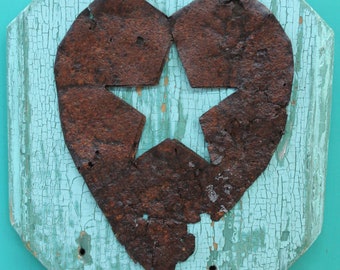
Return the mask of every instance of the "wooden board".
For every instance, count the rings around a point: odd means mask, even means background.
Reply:
[[[60,124],[53,70],[56,48],[79,12],[86,8],[91,0],[33,0],[32,4],[11,23],[8,29],[8,74],[10,211],[12,224],[34,255],[49,269],[143,269],[129,258],[124,249],[116,240],[109,226],[77,171],[65,146]],[[220,269],[286,269],[307,249],[320,233],[322,224],[329,128],[334,36],[332,31],[303,0],[262,0],[261,2],[273,11],[292,40],[295,59],[295,77],[286,132],[268,168],[231,211],[219,222],[212,223],[208,215],[202,215],[201,222],[189,226],[189,231],[196,236],[196,251],[186,262],[178,264],[176,269],[206,269],[213,265]],[[139,148],[139,155],[166,138],[176,138],[208,160],[208,155],[198,121],[199,116],[231,93],[231,89],[213,89],[208,92],[193,91],[189,85],[175,48],[172,47],[159,86],[141,89],[115,89],[114,93],[141,111],[148,119]],[[169,15],[190,2],[190,0],[150,0],[149,2],[165,13]],[[83,257],[78,254],[80,245],[87,251]]]

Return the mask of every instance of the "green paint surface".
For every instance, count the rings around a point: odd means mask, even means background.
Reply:
[[[106,224],[103,230],[88,234],[95,226],[102,226],[105,221],[96,207],[83,209],[85,205],[95,205],[82,182],[81,178],[75,174],[69,179],[53,183],[53,179],[60,179],[65,171],[73,170],[72,163],[60,164],[49,163],[49,159],[58,159],[59,155],[54,151],[51,156],[48,149],[55,149],[61,144],[59,126],[55,125],[50,127],[49,134],[42,134],[53,138],[48,144],[33,142],[18,149],[23,158],[24,170],[16,171],[23,179],[21,186],[15,186],[17,197],[20,189],[33,191],[22,201],[20,218],[15,211],[12,221],[21,221],[14,226],[22,236],[26,246],[33,254],[38,255],[49,269],[82,269],[88,267],[95,269],[101,269],[100,265],[106,265],[103,261],[92,261],[101,254],[106,254],[101,257],[113,259],[110,269],[141,269],[131,264],[122,246],[115,246],[116,250],[101,249],[93,250],[93,239],[112,239],[111,231]],[[292,191],[284,178],[277,178],[274,183],[265,180],[278,173],[278,169],[287,166],[286,153],[289,142],[294,138],[296,129],[288,130],[288,134],[282,142],[276,156],[277,163],[273,163],[264,176],[264,186],[257,186],[227,215],[223,221],[212,225],[207,215],[202,217],[202,223],[193,225],[189,230],[199,236],[197,252],[189,259],[190,268],[180,264],[178,269],[196,269],[214,264],[223,269],[246,269],[243,262],[251,260],[253,264],[247,269],[261,269],[261,252],[265,250],[271,223],[262,226],[259,217],[265,223],[273,218],[269,213],[283,210],[275,208],[275,202],[269,202],[273,208],[266,208],[266,201],[258,193],[273,201],[277,198]],[[339,80],[335,77],[334,84],[332,122],[329,154],[325,217],[323,233],[309,251],[291,268],[295,270],[304,269],[340,269],[339,252],[340,235],[338,231],[340,219],[339,212],[336,206],[340,203],[336,192],[340,187],[338,179],[340,175],[336,155],[340,146],[335,136],[339,130],[338,92]],[[3,244],[0,248],[1,269],[44,269],[24,248],[19,238],[9,224],[7,173],[7,167],[3,165],[0,169],[1,180],[1,215],[0,232]],[[44,119],[31,114],[31,110],[46,111],[54,117],[58,113],[49,109],[51,104],[55,104],[55,96],[51,92],[40,100],[28,98],[29,93],[24,91],[25,95],[16,97],[17,107],[23,101],[25,115],[16,115],[27,124],[17,127],[24,135],[24,141],[31,142],[30,123],[37,128],[44,123]],[[318,154],[309,147],[306,152],[306,170],[303,175],[314,182],[305,191],[295,195],[322,199],[323,194],[316,194],[321,174],[316,168],[311,176],[310,169],[318,163],[317,157],[324,158],[325,148]],[[1,75],[0,110],[1,124],[0,156],[2,164],[7,164],[6,145],[7,141],[6,120],[6,67],[4,59],[1,63]],[[19,0],[10,2],[5,0],[0,19],[2,26],[2,56],[5,60],[5,27],[29,1]],[[294,236],[291,217],[300,213],[282,213],[278,216],[285,217],[280,232],[276,237],[282,242],[277,258],[287,262],[285,250],[289,242]],[[169,136],[184,140],[188,121],[192,115],[186,114],[180,102],[176,108],[178,112],[178,123],[176,131],[168,125],[161,125],[160,136]],[[320,2],[309,0],[311,5],[321,10],[328,23],[339,33],[337,14],[340,6],[337,2],[327,0]],[[165,97],[169,98],[168,87],[165,83],[155,108],[163,109],[163,104],[167,104],[164,111],[156,117],[158,124],[170,118],[171,107]],[[299,225],[310,229],[311,236],[316,234],[312,230],[319,217],[313,217],[313,203],[300,211],[310,217]],[[315,102],[309,104],[310,117],[318,117],[328,111],[322,104],[317,97],[310,95]],[[302,68],[306,61],[318,61],[313,58],[300,59],[304,47],[309,47],[298,33],[295,38],[300,39],[295,56]],[[294,83],[296,87],[293,97],[297,103],[306,96],[301,85],[307,82],[298,80]],[[158,9],[166,8],[170,15],[180,6],[174,5],[167,5],[167,1],[158,1]],[[299,118],[299,112],[293,105],[289,108],[291,126],[296,124],[295,117]],[[305,135],[305,141],[318,141],[324,135],[313,132]],[[23,71],[21,75],[24,87],[30,92],[30,76]],[[69,195],[79,198],[78,203],[71,204],[63,191],[66,188],[74,193]],[[62,219],[68,226],[64,233],[52,226]],[[36,212],[43,207],[50,207],[50,211],[59,211],[52,220],[48,213]],[[86,258],[78,258],[80,245],[91,251]],[[280,12],[280,1],[263,1],[270,3],[274,12]],[[243,210],[249,202],[254,202],[256,217],[250,212]],[[47,10],[47,14],[33,13],[34,18],[41,16],[48,19],[53,13],[53,8]],[[40,184],[31,181],[31,176],[37,176],[50,180]],[[65,258],[71,254],[76,258],[77,264],[65,264]],[[305,245],[289,248],[299,254],[307,247]],[[31,153],[32,148],[48,154],[36,159],[35,152]],[[51,243],[49,235],[60,235],[60,241]],[[23,31],[28,28],[24,18],[17,30]],[[61,39],[59,32],[52,29],[50,33],[54,39]],[[125,96],[128,102],[138,102],[138,93],[133,97]],[[316,121],[317,128],[312,130],[323,130],[325,123],[321,121]],[[27,57],[19,58],[18,66],[26,66]],[[319,84],[314,84],[312,88],[317,88],[324,83],[323,78],[316,78]],[[306,14],[301,28],[307,25],[311,14]],[[11,160],[13,168],[20,168],[19,160]],[[285,263],[268,262],[285,270]],[[45,250],[47,259],[42,259],[42,254],[36,254],[37,250]],[[40,82],[42,88],[54,90],[52,86]],[[288,177],[300,177],[293,168]],[[335,62],[335,74],[337,74],[339,63],[337,56]],[[69,216],[65,216],[65,212],[58,210],[59,207],[68,209]],[[283,191],[274,196],[269,196],[270,192],[277,192],[278,188]],[[247,248],[251,244],[254,253],[248,255]],[[38,25],[36,31],[46,31],[43,25]],[[25,57],[30,51],[26,46],[22,52]],[[18,35],[25,41],[32,36],[26,35]],[[199,135],[187,140],[189,143],[198,139]],[[300,151],[305,151],[308,145],[302,145]],[[284,200],[279,202],[283,206],[290,202]],[[37,206],[35,197],[42,198]],[[296,155],[300,152],[291,150],[290,154]],[[91,220],[84,221],[86,216],[91,216]],[[164,80],[169,69],[163,72]],[[19,146],[22,142],[10,143]],[[289,19],[286,27],[290,30]],[[206,158],[204,150],[200,154]],[[70,231],[78,231],[71,236]],[[31,218],[25,215],[32,212]],[[322,55],[322,51],[313,53]],[[18,202],[12,196],[11,201]],[[72,243],[70,247],[64,243]],[[56,267],[54,263],[58,263],[60,267]],[[60,6],[65,2],[60,0]],[[251,230],[247,224],[252,224]],[[331,46],[323,48],[329,50]],[[74,12],[71,8],[68,12]]]

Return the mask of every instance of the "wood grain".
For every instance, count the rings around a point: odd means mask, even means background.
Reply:
[[[77,171],[65,146],[60,124],[54,79],[53,68],[56,50],[58,45],[78,13],[88,6],[90,0],[34,0],[31,5],[10,24],[8,32],[9,173],[11,222],[29,249],[48,269],[143,269],[129,258],[124,249],[116,240],[109,226]],[[334,37],[332,31],[303,0],[262,0],[264,4],[274,12],[292,41],[295,59],[295,77],[291,102],[288,110],[289,118],[284,137],[268,168],[246,193],[238,204],[220,222],[212,223],[208,215],[202,215],[200,223],[188,227],[197,240],[195,253],[185,262],[178,265],[176,269],[206,269],[215,264],[218,269],[287,269],[311,244],[321,232],[328,144]],[[205,158],[209,158],[198,121],[199,116],[230,94],[232,89],[193,90],[189,85],[175,48],[173,46],[158,86],[139,89],[114,88],[113,92],[143,113],[147,119],[139,149],[138,156],[167,137],[176,138]],[[190,2],[190,0],[167,1],[163,0],[149,0],[152,5],[169,15]],[[80,247],[86,251],[80,256]]]

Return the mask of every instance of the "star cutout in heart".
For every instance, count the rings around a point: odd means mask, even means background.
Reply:
[[[153,86],[132,88],[112,87],[109,88],[111,92],[135,108],[146,117],[146,121],[136,157],[138,157],[167,138],[176,139],[180,141],[206,160],[210,160],[206,144],[199,121],[199,117],[223,100],[235,92],[237,89],[229,88],[213,88],[209,89],[203,88],[192,88],[190,85],[177,51],[175,46],[171,46],[169,57],[164,67],[161,77],[159,85]]]

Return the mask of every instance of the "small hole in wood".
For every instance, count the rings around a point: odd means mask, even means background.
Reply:
[[[214,265],[213,265],[209,267],[209,270],[217,270],[217,267]]]
[[[85,249],[81,247],[79,250],[79,254],[80,256],[84,256],[86,252],[86,250]]]

